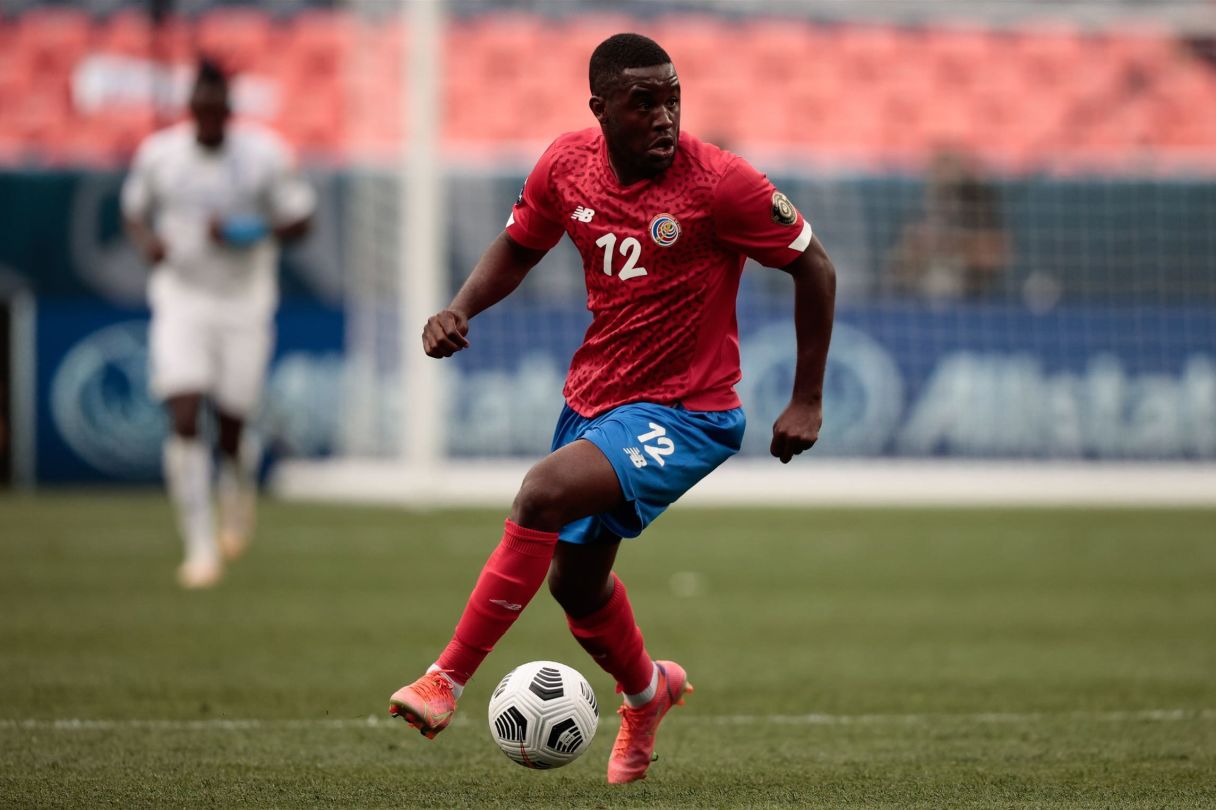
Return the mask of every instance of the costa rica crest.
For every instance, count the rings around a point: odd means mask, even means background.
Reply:
[[[792,225],[796,223],[798,214],[795,208],[786,195],[779,191],[774,191],[771,201],[771,213],[772,219],[775,223],[785,225]]]
[[[649,232],[654,242],[662,247],[669,247],[677,241],[681,233],[681,229],[677,220],[671,215],[663,212],[652,219],[649,226]]]

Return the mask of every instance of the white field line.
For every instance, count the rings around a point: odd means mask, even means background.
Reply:
[[[870,714],[848,715],[819,714],[773,715],[720,715],[700,716],[688,713],[680,717],[680,723],[735,726],[754,725],[834,726],[855,725],[901,725],[926,726],[944,723],[1011,724],[1070,720],[1106,722],[1187,722],[1216,720],[1216,709],[1156,709],[1133,711],[1082,711],[1060,712],[939,714]],[[0,719],[0,731],[50,731],[73,732],[127,730],[210,731],[232,731],[289,729],[306,730],[399,727],[403,722],[391,717],[368,716],[364,718],[225,719],[95,719],[73,718],[47,719]],[[468,726],[477,722],[467,715],[454,718],[454,725]]]

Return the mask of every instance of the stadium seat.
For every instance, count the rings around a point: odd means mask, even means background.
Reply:
[[[1086,63],[1087,41],[1074,29],[1064,25],[1024,27],[1012,37],[1011,46],[1015,56],[1037,86],[1043,88],[1051,88],[1055,82],[1067,81],[1075,70]]]
[[[902,57],[922,58],[917,46],[920,35],[916,32],[903,31],[891,26],[865,26],[843,25],[831,32],[839,55],[841,68],[847,76],[854,80],[871,81],[900,67]]]
[[[324,78],[317,76],[312,78],[302,77],[299,83],[286,86],[284,90],[285,103],[281,106],[277,123],[283,133],[303,155],[313,156],[337,153],[341,147],[346,106],[341,83],[334,77]]]
[[[150,108],[125,107],[112,109],[95,115],[77,119],[71,131],[58,147],[70,162],[102,165],[125,164],[129,162],[142,140],[159,126]],[[161,122],[162,127],[169,122]]]
[[[15,92],[3,113],[4,130],[18,139],[35,147],[56,143],[60,140],[68,125],[70,116],[66,94],[58,92],[56,88],[47,88],[27,83]]]
[[[356,40],[355,22],[348,16],[337,12],[309,11],[300,14],[288,22],[284,30],[285,38],[282,44],[285,50],[287,70],[299,81],[315,77],[329,78],[341,75]]]
[[[785,20],[756,20],[743,24],[731,41],[732,49],[737,48],[738,57],[732,60],[731,70],[747,77],[753,85],[758,86],[763,83],[786,82],[799,75],[812,75],[821,69],[825,56],[822,40],[815,27],[799,21]]]
[[[237,73],[248,70],[261,54],[275,50],[278,45],[277,29],[273,28],[268,18],[261,10],[249,8],[220,8],[211,11],[201,17],[196,24],[196,40],[199,51],[217,60],[230,72]]]
[[[606,38],[618,32],[634,30],[637,26],[637,21],[629,17],[609,14],[598,10],[550,23],[551,43],[565,52],[567,56],[577,68],[578,77],[582,85],[586,85],[588,63],[593,50]]]
[[[723,58],[731,43],[737,40],[735,32],[728,22],[716,17],[697,15],[659,17],[653,24],[652,35],[664,48],[671,57],[680,75],[691,83],[734,69],[732,60]]]
[[[98,52],[142,58],[148,58],[152,51],[152,27],[147,15],[133,10],[118,12],[95,24],[94,39],[94,47]]]
[[[28,11],[16,21],[16,34],[10,46],[40,74],[55,76],[66,75],[76,63],[89,49],[92,37],[92,25],[88,16],[78,10],[62,7],[48,7]]]

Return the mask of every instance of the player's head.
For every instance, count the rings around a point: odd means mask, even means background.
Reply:
[[[204,58],[199,61],[198,71],[190,98],[190,112],[196,124],[198,142],[204,146],[214,148],[222,144],[228,119],[230,114],[228,77],[222,68],[212,60]]]
[[[656,42],[640,34],[623,33],[610,36],[596,48],[590,59],[589,76],[591,93],[590,108],[602,127],[617,172],[632,180],[655,175],[667,169],[674,161],[679,134],[680,112],[680,84],[670,57]]]

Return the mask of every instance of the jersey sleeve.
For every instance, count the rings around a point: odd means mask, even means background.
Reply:
[[[713,219],[718,239],[730,247],[768,267],[782,268],[795,260],[809,245],[813,235],[810,223],[770,181],[742,158],[738,158],[729,167],[719,183],[713,200]]]
[[[538,161],[526,180],[514,205],[506,225],[506,232],[511,240],[524,247],[539,250],[549,250],[559,242],[564,232],[560,216],[556,211],[550,199],[549,179],[552,163],[554,147],[550,146]]]
[[[152,165],[155,159],[154,155],[156,142],[149,139],[143,142],[137,151],[128,174],[122,185],[120,201],[123,215],[128,219],[138,221],[146,220],[152,212],[154,199],[152,177]]]
[[[268,156],[270,168],[266,198],[270,218],[275,225],[290,225],[306,219],[312,215],[316,206],[316,192],[300,174],[293,152],[286,144],[276,139],[270,142]]]

